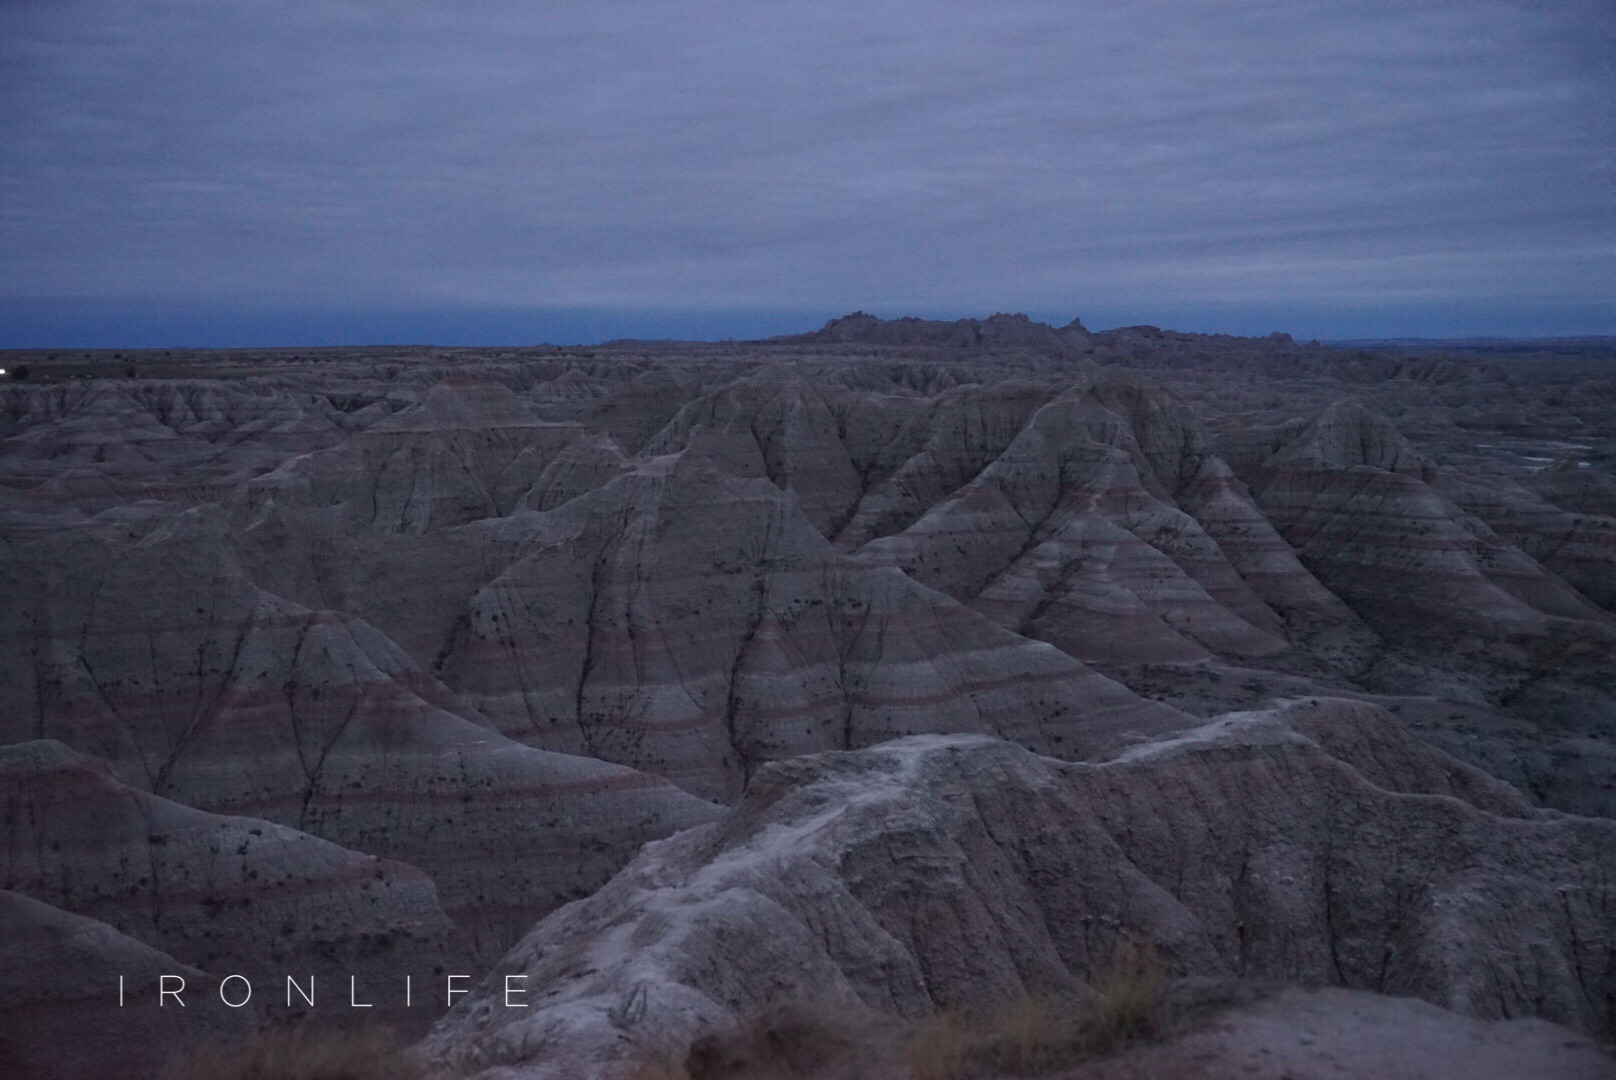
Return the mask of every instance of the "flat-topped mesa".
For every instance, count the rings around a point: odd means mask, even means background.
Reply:
[[[1416,996],[1475,1017],[1538,1015],[1589,1032],[1605,1030],[1616,973],[1603,963],[1616,902],[1616,823],[1532,811],[1512,789],[1422,744],[1384,712],[1356,703],[1314,698],[1259,713],[1238,714],[1098,763],[1063,764],[981,736],[921,736],[854,753],[817,754],[767,766],[731,816],[652,846],[598,894],[542,921],[436,1029],[424,1046],[440,1058],[529,1080],[617,1075],[625,1056],[677,1046],[781,1002],[811,1002],[919,1017],[945,1007],[982,1011],[1025,996],[1075,994],[1125,935],[1157,944],[1171,973],[1293,980]],[[504,1009],[499,998],[511,974],[548,989],[538,1008]],[[633,1005],[633,1028],[613,1021]]]

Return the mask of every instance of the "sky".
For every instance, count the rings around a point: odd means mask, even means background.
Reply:
[[[0,0],[0,347],[579,342],[615,337],[748,337],[805,330],[851,310],[950,318],[1019,310],[1050,321],[1328,337],[1616,334],[1616,5],[1607,0],[1133,0],[682,2],[227,0]]]

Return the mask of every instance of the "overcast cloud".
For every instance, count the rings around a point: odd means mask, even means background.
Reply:
[[[1616,332],[1616,7],[1607,0],[1405,0],[958,2],[420,2],[0,0],[0,346],[44,334],[37,312],[183,312],[200,319],[341,319],[345,313],[436,312],[475,324],[477,312],[615,310],[640,333],[705,312],[731,313],[743,333],[765,313],[985,314],[999,309],[1234,328],[1326,332]]]

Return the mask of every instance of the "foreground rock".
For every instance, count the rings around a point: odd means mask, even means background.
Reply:
[[[1512,789],[1412,739],[1383,712],[1356,703],[1321,701],[1231,717],[1099,763],[1066,765],[984,737],[917,737],[859,753],[810,756],[763,769],[737,810],[723,821],[656,844],[596,895],[540,922],[472,997],[442,1020],[426,1046],[440,1056],[527,1077],[606,1075],[647,1050],[675,1047],[781,1000],[811,1000],[917,1017],[947,1007],[982,1008],[1028,994],[1073,994],[1124,934],[1156,941],[1173,972],[1298,980],[1416,996],[1478,1018],[1537,1015],[1585,1031],[1604,1031],[1616,980],[1610,961],[1616,913],[1616,823],[1531,811]],[[530,1010],[502,1007],[507,975],[533,990]]]

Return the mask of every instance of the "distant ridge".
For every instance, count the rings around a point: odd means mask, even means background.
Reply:
[[[1583,351],[1589,349],[1616,349],[1616,335],[1566,335],[1539,337],[1510,337],[1488,336],[1460,337],[1413,337],[1333,339],[1322,343],[1333,347],[1365,349],[1478,351],[1485,352],[1535,350],[1542,351]]]
[[[1087,355],[1107,347],[1133,348],[1141,345],[1151,348],[1161,344],[1225,346],[1238,343],[1264,349],[1297,347],[1297,342],[1286,332],[1251,338],[1168,330],[1149,325],[1131,325],[1098,332],[1089,330],[1078,317],[1059,328],[1020,313],[997,313],[985,319],[931,320],[909,317],[885,319],[859,311],[831,320],[815,332],[764,339],[767,344],[809,345],[854,344],[895,348],[915,348],[957,353],[994,353],[1029,352],[1055,357]]]
[[[1031,319],[1025,314],[997,313],[984,320],[971,318],[948,321],[904,317],[887,321],[859,310],[828,322],[818,331],[770,339],[777,342],[847,343],[893,346],[916,346],[970,351],[1008,349],[1027,349],[1057,353],[1078,351],[1091,342],[1092,336],[1077,318],[1060,328]]]

